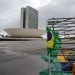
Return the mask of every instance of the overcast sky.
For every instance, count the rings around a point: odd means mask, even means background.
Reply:
[[[57,17],[75,17],[75,0],[0,0],[0,29],[8,28],[15,27],[13,28],[18,27],[20,27],[20,11],[21,7],[32,6],[32,7],[37,9],[39,12],[39,28],[45,28],[46,26],[46,21],[48,18]]]

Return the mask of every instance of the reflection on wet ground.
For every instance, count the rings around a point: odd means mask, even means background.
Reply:
[[[41,55],[46,54],[46,41],[42,41],[38,40],[39,41],[0,41],[0,75],[39,75],[39,71],[43,68],[46,68],[47,67],[47,63],[41,59]]]

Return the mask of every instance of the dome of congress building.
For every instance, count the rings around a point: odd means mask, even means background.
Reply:
[[[27,28],[29,29],[23,28],[6,28],[8,29],[4,29],[11,37],[22,38],[42,38],[40,37],[46,33],[46,31],[45,30],[37,29],[31,29]]]

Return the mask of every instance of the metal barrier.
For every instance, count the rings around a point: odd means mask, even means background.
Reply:
[[[48,69],[44,70],[40,72],[40,75],[75,75],[75,24],[74,26],[75,22],[75,17],[73,18],[56,18],[48,19],[47,22],[48,26],[47,24],[47,47],[48,55],[43,56],[42,58],[46,61],[48,61]]]

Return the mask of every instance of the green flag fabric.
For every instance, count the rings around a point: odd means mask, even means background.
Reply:
[[[48,53],[49,51],[51,55],[56,56],[58,54],[59,50],[61,47],[61,40],[57,32],[53,31],[52,29],[47,27],[47,47]]]

